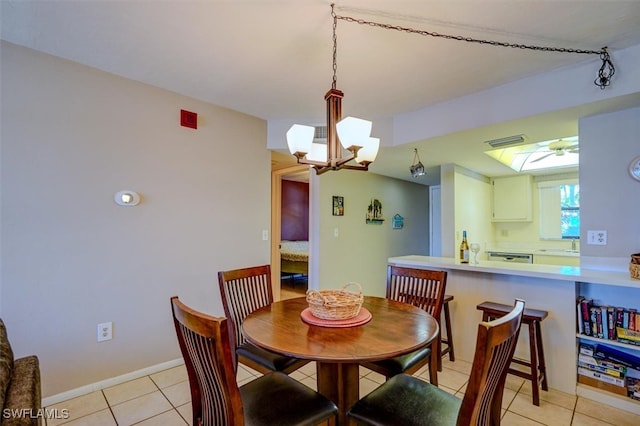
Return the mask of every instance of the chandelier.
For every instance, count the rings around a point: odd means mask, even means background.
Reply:
[[[371,137],[372,122],[358,118],[352,117],[342,118],[342,111],[341,104],[344,93],[336,88],[337,84],[337,38],[336,34],[337,18],[332,3],[333,31],[333,76],[331,89],[325,94],[327,120],[326,135],[326,144],[314,142],[315,127],[295,124],[287,131],[287,142],[290,152],[296,157],[299,164],[312,165],[318,175],[330,170],[350,169],[367,171],[369,164],[375,160],[379,147],[380,139]],[[343,157],[343,148],[350,153]]]

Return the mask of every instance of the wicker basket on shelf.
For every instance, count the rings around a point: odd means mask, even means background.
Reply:
[[[630,275],[632,279],[640,279],[640,253],[636,253],[631,255],[631,260],[629,266]]]
[[[360,284],[352,282],[344,285],[342,289],[317,291],[313,290],[308,290],[306,297],[312,315],[318,318],[329,320],[341,320],[353,318],[359,314],[364,299],[362,293]],[[356,287],[358,291],[350,291],[346,289],[352,286]]]

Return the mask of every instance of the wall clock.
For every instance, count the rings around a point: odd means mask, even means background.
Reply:
[[[629,172],[632,177],[637,180],[640,181],[640,156],[634,158],[629,165]]]

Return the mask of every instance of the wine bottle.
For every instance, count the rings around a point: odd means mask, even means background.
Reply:
[[[469,263],[469,246],[467,240],[467,236],[466,231],[463,231],[463,237],[462,241],[460,245],[460,263]]]

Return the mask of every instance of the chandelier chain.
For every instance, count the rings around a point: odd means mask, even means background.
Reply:
[[[602,89],[609,85],[614,74],[615,70],[606,47],[597,50],[566,48],[513,43],[481,39],[457,35],[443,34],[436,32],[424,30],[419,30],[412,28],[376,22],[347,16],[337,15],[334,11],[332,3],[332,15],[334,19],[334,85],[335,83],[335,57],[336,53],[335,46],[335,33],[336,23],[338,19],[353,23],[390,30],[446,39],[487,45],[499,47],[505,47],[547,52],[554,52],[599,55],[603,62],[596,79],[594,83]]]
[[[446,34],[424,30],[419,30],[411,28],[394,25],[375,22],[353,17],[337,15],[334,12],[335,18],[349,22],[403,32],[418,34],[420,35],[481,44],[485,44],[493,46],[506,47],[542,51],[568,53],[589,54],[594,54],[601,55],[606,48],[595,50],[578,49],[531,45],[488,40],[462,36]]]
[[[338,16],[336,14],[334,10],[334,4],[331,4],[331,14],[333,18],[333,60],[332,64],[333,68],[332,87],[335,90],[337,87],[337,35],[336,33]]]

